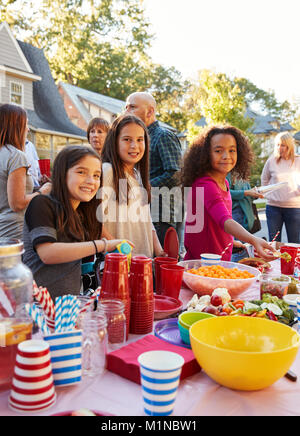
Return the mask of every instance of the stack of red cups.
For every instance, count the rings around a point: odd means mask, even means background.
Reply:
[[[152,272],[152,259],[144,256],[134,256],[131,261],[131,266],[129,282],[131,301],[130,329],[130,333],[135,334],[144,334],[152,332],[153,327],[154,313],[153,277]]]
[[[100,295],[100,299],[116,299],[121,300],[124,304],[125,308],[126,324],[126,341],[128,338],[130,322],[130,315],[131,301],[130,297],[129,290],[128,267],[127,256],[119,253],[110,253],[105,256],[105,262],[102,281],[102,287]]]

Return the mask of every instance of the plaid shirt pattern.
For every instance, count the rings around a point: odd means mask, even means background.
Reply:
[[[175,173],[179,172],[180,170],[182,155],[182,151],[180,142],[177,136],[172,132],[160,126],[158,121],[156,121],[149,126],[148,125],[148,130],[150,138],[150,178],[151,186],[160,188],[162,187],[166,187],[170,189],[178,185],[178,183],[174,177]],[[175,209],[173,196],[170,197],[170,219],[169,224],[173,225],[177,222],[174,217]],[[159,215],[159,219],[161,222],[161,209]],[[154,217],[154,222],[156,221]]]

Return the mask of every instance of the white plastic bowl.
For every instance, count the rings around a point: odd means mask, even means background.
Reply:
[[[258,269],[245,265],[237,263],[224,261],[218,262],[218,265],[228,268],[236,268],[242,271],[247,271],[254,275],[254,278],[244,279],[226,279],[205,277],[189,273],[186,271],[193,268],[197,269],[202,266],[201,260],[190,260],[177,263],[185,268],[183,276],[183,280],[190,289],[199,295],[211,295],[214,289],[221,287],[222,288],[226,288],[229,292],[232,298],[236,298],[253,284],[261,274]]]

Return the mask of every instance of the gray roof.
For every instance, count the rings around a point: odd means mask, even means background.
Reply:
[[[254,119],[254,124],[251,131],[255,134],[265,134],[273,132],[278,133],[284,131],[289,131],[294,130],[292,126],[288,123],[279,123],[279,128],[275,127],[272,123],[278,123],[277,119],[270,115],[262,115],[255,112],[248,108],[246,111],[245,116]]]
[[[265,134],[273,132],[278,133],[284,131],[289,131],[294,130],[292,126],[288,123],[279,124],[279,128],[274,127],[271,123],[276,123],[279,121],[270,115],[263,115],[259,114],[248,108],[245,113],[245,117],[253,118],[254,122],[252,128],[252,132],[255,134]],[[205,117],[203,117],[195,123],[198,126],[204,127],[206,125],[206,121]]]
[[[114,98],[110,97],[88,90],[63,82],[59,82],[59,86],[63,88],[78,110],[86,122],[88,123],[92,117],[84,104],[82,100],[85,100],[108,111],[113,114],[116,115],[120,114],[125,108],[125,102]]]
[[[54,133],[74,136],[78,136],[86,138],[86,132],[73,124],[70,120],[65,110],[63,101],[59,93],[56,85],[52,76],[48,62],[44,54],[43,50],[21,41],[17,41],[34,73],[42,77],[41,81],[33,82],[33,95],[34,111],[27,110],[29,125],[36,129],[43,129],[48,130]]]
[[[300,131],[296,132],[296,134],[294,136],[294,138],[298,141],[300,141]]]
[[[59,86],[63,88],[63,89],[72,101],[79,112],[87,123],[91,120],[92,116],[86,107],[83,103],[83,100],[93,104],[106,110],[116,116],[120,114],[124,111],[125,107],[125,102],[121,100],[78,87],[64,82],[59,82]],[[171,130],[175,132],[177,130],[169,125],[160,121],[159,120],[160,125],[165,128]]]

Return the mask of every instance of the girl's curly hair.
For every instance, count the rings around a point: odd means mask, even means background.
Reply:
[[[194,141],[185,154],[184,158],[182,174],[182,182],[184,187],[191,187],[193,183],[196,179],[205,175],[212,169],[210,159],[211,143],[211,139],[214,135],[221,134],[226,134],[234,136],[237,144],[237,162],[231,173],[233,178],[245,180],[249,178],[252,165],[254,161],[254,154],[248,138],[237,128],[230,125],[224,125],[220,126],[216,125],[205,129]]]

